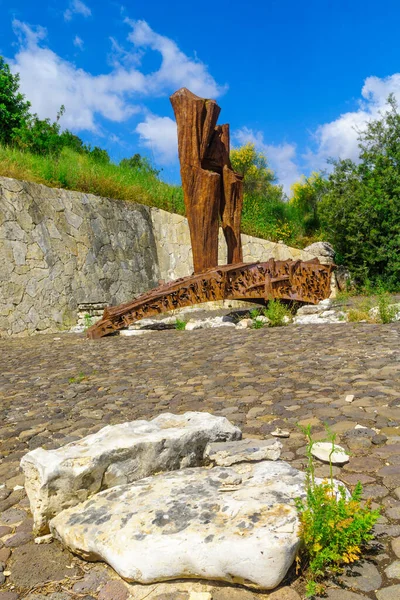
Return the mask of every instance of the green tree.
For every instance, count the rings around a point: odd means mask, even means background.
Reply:
[[[150,173],[158,177],[160,170],[155,169],[147,158],[140,155],[139,153],[135,153],[132,157],[122,159],[119,163],[121,167],[128,168],[145,172]]]
[[[110,157],[107,151],[97,146],[90,148],[90,146],[88,147],[89,151],[88,152],[90,157],[96,162],[102,164],[106,164],[110,163]]]
[[[24,95],[19,92],[19,74],[12,75],[9,66],[0,55],[0,143],[6,145],[12,143],[13,134],[14,130],[23,126],[29,116],[30,103],[26,101]]]
[[[349,160],[341,160],[334,162],[334,169],[329,178],[327,190],[319,206],[318,210],[322,225],[329,239],[335,247],[343,263],[349,266],[361,284],[368,280],[374,284],[381,283],[390,289],[399,289],[400,285],[400,117],[394,97],[390,96],[388,100],[388,109],[378,118],[367,123],[365,130],[359,133],[360,161],[357,165]]]
[[[327,182],[321,173],[317,172],[313,172],[309,177],[302,176],[301,180],[295,183],[291,186],[292,196],[290,203],[298,212],[303,222],[305,234],[308,235],[314,232],[319,226],[318,209],[318,205],[326,190]]]
[[[240,147],[231,150],[230,157],[233,169],[244,177],[244,192],[251,194],[257,194],[264,195],[271,192],[271,186],[276,183],[276,177],[272,169],[268,167],[267,157],[263,153],[256,150],[255,144],[248,143]]]
[[[66,108],[62,105],[56,119],[53,123],[48,119],[40,119],[36,114],[32,115],[18,128],[13,131],[13,143],[23,150],[31,152],[35,154],[46,155],[50,154],[56,156],[60,153],[63,146],[63,139],[60,133],[60,127],[59,122]]]

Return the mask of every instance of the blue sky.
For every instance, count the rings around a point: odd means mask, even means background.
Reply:
[[[0,0],[0,52],[21,76],[21,87],[39,116],[54,119],[61,103],[67,108],[61,123],[89,142],[107,148],[114,160],[140,152],[150,157],[168,181],[180,181],[176,150],[176,131],[168,96],[183,85],[200,95],[216,98],[222,108],[220,122],[230,122],[234,145],[252,141],[265,153],[286,190],[301,174],[326,167],[328,157],[357,158],[357,130],[383,109],[390,91],[400,100],[400,3],[396,0],[252,0],[245,2],[223,0],[204,6],[206,12],[199,14],[202,5],[188,0],[156,0],[119,2],[115,0]]]

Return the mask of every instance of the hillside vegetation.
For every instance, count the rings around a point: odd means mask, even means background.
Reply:
[[[250,143],[231,151],[232,167],[244,176],[244,198],[242,229],[244,233],[286,243],[300,248],[319,240],[331,241],[337,252],[337,262],[345,264],[350,268],[358,286],[378,287],[393,291],[400,290],[400,117],[394,97],[388,97],[388,111],[375,120],[371,120],[359,134],[360,159],[358,163],[347,160],[332,161],[331,174],[319,172],[303,178],[292,186],[292,197],[288,199],[268,164],[267,158]],[[158,170],[144,157],[139,154],[124,159],[118,164],[113,163],[105,149],[90,146],[73,133],[60,127],[65,108],[61,106],[55,123],[31,113],[29,101],[19,92],[19,75],[11,73],[8,64],[0,56],[0,175],[93,194],[145,204],[180,214],[185,214],[182,187],[162,182]]]

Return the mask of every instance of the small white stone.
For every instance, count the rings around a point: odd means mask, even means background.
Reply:
[[[332,301],[328,298],[329,299],[325,299],[319,302],[318,305],[319,306],[326,308],[330,308],[332,305]]]
[[[46,535],[36,537],[34,540],[35,544],[41,545],[42,544],[47,544],[52,543],[54,539],[52,534],[51,533]]]
[[[13,487],[13,491],[18,491],[24,489],[24,487],[20,485],[17,485]]]
[[[206,326],[205,322],[201,321],[197,321],[191,320],[190,321],[186,323],[185,330],[187,331],[191,331],[199,329],[203,329],[207,327]]]
[[[85,327],[81,325],[76,325],[72,327],[70,331],[72,333],[83,333],[85,331]]]
[[[359,424],[356,424],[354,429],[369,429],[365,426],[363,426]]]
[[[345,402],[352,403],[354,399],[354,395],[350,394],[345,397]]]
[[[240,441],[216,442],[207,445],[204,455],[205,461],[221,466],[230,466],[236,463],[245,462],[253,462],[265,460],[275,460],[279,459],[282,449],[282,445],[280,441],[271,438],[267,440],[257,440],[245,439]]]
[[[212,596],[211,593],[207,592],[197,592],[194,591],[190,592],[189,600],[212,600]]]
[[[242,319],[237,323],[236,328],[239,329],[246,329],[251,328],[253,324],[253,320],[250,318],[244,318],[246,319]]]
[[[135,330],[131,329],[124,329],[119,331],[119,335],[122,336],[127,337],[134,336],[138,336],[147,334],[151,332],[151,330],[139,329]]]
[[[334,446],[329,442],[317,442],[313,444],[311,451],[312,455],[322,461],[328,463],[330,462],[335,465],[341,465],[347,463],[349,460],[349,456],[341,446],[335,445]]]
[[[260,315],[256,317],[255,320],[256,321],[266,324],[270,323],[270,319],[267,317],[263,315]]]
[[[275,428],[277,429],[270,434],[276,437],[287,438],[290,436],[290,432],[286,430],[282,430],[281,428]]]

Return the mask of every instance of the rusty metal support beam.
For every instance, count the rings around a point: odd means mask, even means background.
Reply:
[[[330,295],[331,274],[335,265],[321,265],[317,259],[309,261],[280,261],[272,259],[265,262],[246,264],[225,265],[210,269],[204,272],[164,284],[140,296],[131,302],[114,307],[106,308],[101,320],[87,330],[87,336],[92,339],[103,337],[126,327],[138,320],[187,306],[213,301],[228,299],[253,301],[278,299],[316,304]]]

